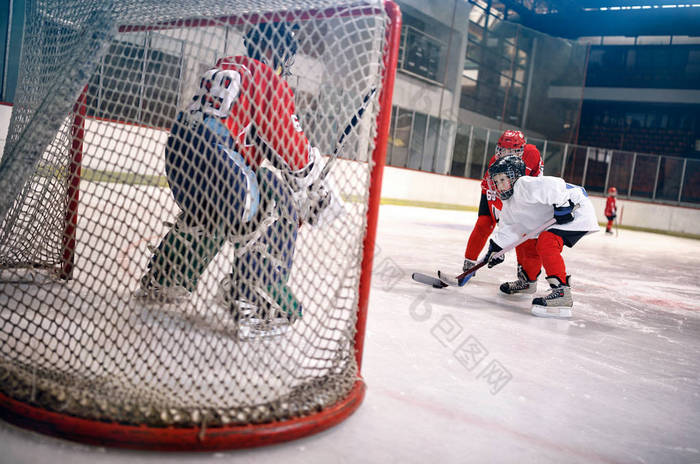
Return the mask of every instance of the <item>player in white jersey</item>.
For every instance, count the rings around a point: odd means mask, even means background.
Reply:
[[[539,235],[536,240],[536,248],[552,291],[546,296],[534,298],[532,302],[532,313],[537,316],[548,317],[570,317],[573,304],[570,286],[570,279],[561,252],[564,245],[571,247],[584,235],[599,230],[595,212],[586,192],[582,187],[568,184],[562,178],[547,176],[535,177],[525,176],[525,165],[521,158],[514,156],[507,156],[495,162],[489,169],[489,178],[490,188],[497,192],[503,203],[497,229],[490,241],[487,259],[491,268],[503,261],[503,258],[489,259],[504,246],[518,240],[523,234],[535,229],[553,216],[557,222]],[[521,264],[528,275],[538,275],[540,263],[525,260]]]

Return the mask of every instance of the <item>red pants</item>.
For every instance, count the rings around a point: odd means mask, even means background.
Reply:
[[[541,233],[537,239],[532,239],[525,242],[516,248],[516,252],[518,259],[518,263],[521,265],[529,280],[534,280],[540,272],[541,267],[544,267],[547,277],[554,276],[558,277],[562,282],[566,282],[566,270],[564,261],[561,255],[563,247],[563,242],[562,238],[548,231]]]
[[[521,265],[529,280],[535,280],[540,272],[543,266],[547,276],[557,276],[562,282],[566,282],[566,270],[564,261],[561,255],[563,244],[562,238],[550,232],[546,231],[539,235],[538,239],[531,239],[516,247],[517,262]],[[480,215],[469,238],[464,258],[476,261],[479,255],[495,226],[495,222],[490,215]]]
[[[611,230],[613,226],[613,219],[608,220],[606,230],[607,231],[611,231]]]
[[[480,253],[484,247],[495,226],[495,222],[490,214],[488,215],[479,215],[473,230],[472,231],[464,254],[465,258],[473,261],[477,260]]]

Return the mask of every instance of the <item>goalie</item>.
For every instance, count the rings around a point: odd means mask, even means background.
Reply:
[[[292,264],[297,230],[302,222],[314,223],[319,213],[331,200],[324,182],[318,151],[310,145],[295,114],[294,96],[284,77],[289,74],[298,46],[292,28],[284,23],[261,23],[247,32],[244,39],[247,55],[222,58],[202,76],[198,91],[187,109],[179,113],[168,138],[165,154],[167,179],[181,214],[154,252],[138,293],[142,299],[170,302],[177,302],[187,299],[210,262],[228,239],[236,248],[236,259],[230,276],[222,281],[219,291],[235,318],[240,318],[242,307],[256,307],[260,318],[283,317],[292,322],[302,316],[302,306],[287,285]]]

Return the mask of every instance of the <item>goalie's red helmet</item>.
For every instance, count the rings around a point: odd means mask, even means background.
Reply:
[[[488,179],[489,189],[494,190],[501,200],[508,200],[513,194],[513,188],[517,180],[521,177],[525,175],[526,167],[525,162],[519,156],[509,155],[495,161],[488,169]],[[497,176],[502,173],[505,177]]]
[[[498,159],[508,155],[522,156],[526,142],[524,135],[521,131],[511,130],[505,130],[499,139],[496,148],[496,155]]]
[[[610,187],[608,190],[608,195],[615,195],[617,194],[617,190],[616,187]]]

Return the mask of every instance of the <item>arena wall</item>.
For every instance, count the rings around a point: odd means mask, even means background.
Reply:
[[[382,193],[382,201],[388,203],[431,206],[444,208],[477,209],[480,197],[480,180],[466,179],[402,168],[385,166]],[[691,236],[700,239],[700,208],[685,207],[631,200],[619,197],[619,205],[622,209],[622,226],[639,229]],[[4,148],[12,107],[6,104],[0,104],[0,151]],[[591,195],[591,199],[598,214],[599,222],[604,223],[606,220],[603,214],[606,197]],[[134,156],[133,148],[136,141],[112,141],[117,144],[125,142],[125,156]],[[101,165],[85,166],[92,169],[111,171],[110,167],[121,165],[116,159],[112,166]],[[130,174],[157,175],[151,163],[149,171]],[[142,128],[146,132],[154,130]],[[165,136],[164,131],[157,131]],[[89,164],[89,155],[86,160]]]

